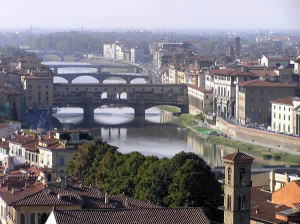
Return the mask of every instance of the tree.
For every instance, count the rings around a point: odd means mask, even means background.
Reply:
[[[200,157],[197,159],[187,159],[184,165],[178,169],[174,175],[173,180],[169,187],[169,195],[166,199],[166,204],[169,204],[170,207],[203,207],[207,214],[210,218],[218,212],[217,207],[222,203],[221,190],[221,186],[217,180],[215,179],[214,175]]]

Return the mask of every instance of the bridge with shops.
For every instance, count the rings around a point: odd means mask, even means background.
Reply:
[[[132,80],[140,78],[144,79],[145,81],[149,81],[149,76],[146,76],[142,74],[132,73],[115,73],[101,72],[99,73],[65,73],[53,74],[53,77],[59,77],[65,79],[68,83],[72,83],[73,80],[79,77],[86,76],[96,78],[99,83],[103,83],[104,80],[106,80],[110,78],[118,78],[123,80],[128,84],[130,84]]]
[[[131,69],[135,70],[132,72],[136,73],[140,73],[144,70],[143,69],[137,66],[127,64],[121,65],[94,65],[86,64],[82,63],[82,64],[75,63],[73,64],[70,63],[66,64],[47,64],[48,67],[52,70],[53,74],[59,74],[59,69],[64,68],[92,68],[96,69],[97,73],[101,73],[103,69],[112,69],[116,68],[121,69]]]
[[[95,109],[104,105],[117,105],[130,107],[134,109],[135,115],[137,117],[145,116],[145,110],[152,107],[160,105],[169,105],[179,107],[182,113],[189,113],[188,94],[187,85],[165,85],[143,84],[65,84],[61,84],[55,83],[53,87],[54,88],[53,95],[53,107],[79,107],[84,109],[84,124],[91,124],[94,120],[94,111]]]

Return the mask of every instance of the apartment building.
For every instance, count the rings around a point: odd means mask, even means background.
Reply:
[[[300,98],[291,96],[290,97],[277,99],[271,102],[272,104],[272,120],[271,125],[272,131],[298,135],[300,134]]]
[[[238,101],[237,114],[237,121],[242,124],[251,123],[264,124],[271,125],[271,111],[272,113],[271,104],[272,101],[281,97],[285,97],[294,96],[296,91],[297,86],[292,84],[277,82],[272,82],[266,81],[259,79],[243,82],[237,83],[237,97]]]

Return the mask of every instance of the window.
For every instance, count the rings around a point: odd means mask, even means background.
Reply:
[[[33,224],[35,224],[35,213],[32,213],[30,217],[31,221],[30,223]]]
[[[60,157],[59,164],[60,166],[64,166],[64,157]]]
[[[229,195],[227,195],[227,209],[230,210],[231,210],[231,196]]]
[[[232,183],[231,182],[231,172],[232,174],[231,168],[228,168],[227,172],[227,176],[228,184]]]
[[[21,224],[25,224],[25,216],[22,212],[21,217]]]
[[[238,210],[241,210],[242,206],[242,199],[240,195],[238,198]]]
[[[276,118],[276,113],[274,113],[274,118]]]
[[[245,170],[246,169],[242,168],[240,170],[240,183],[244,184],[243,183],[245,182]]]

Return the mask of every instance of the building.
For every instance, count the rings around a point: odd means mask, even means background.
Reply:
[[[289,58],[285,56],[279,56],[275,55],[269,56],[263,55],[261,59],[260,60],[261,65],[270,68],[277,68],[281,66],[288,68],[287,67],[289,66],[290,62]]]
[[[294,66],[294,73],[300,75],[300,57],[295,61]]]
[[[195,85],[188,85],[188,93],[189,101],[190,113],[194,114],[198,114],[202,112],[212,112],[213,106],[213,91],[211,90],[206,90],[202,88]]]
[[[115,41],[117,42],[107,44],[103,44],[103,56],[108,58],[120,60],[125,61],[132,62],[134,63],[138,61],[142,61],[144,58],[144,49],[140,46],[132,44],[127,42],[121,41]]]
[[[24,134],[17,135],[12,138],[3,138],[0,142],[0,158],[5,159],[3,158],[10,157],[13,159],[12,166],[13,167],[21,165],[25,165],[36,166],[44,168],[48,168],[52,169],[55,173],[64,175],[67,165],[72,159],[74,154],[78,152],[78,147],[84,143],[90,140],[89,131],[85,130],[65,130],[59,131],[52,132],[47,135],[42,135],[40,136],[28,134]]]
[[[2,122],[4,122],[8,120],[20,120],[23,118],[24,114],[24,96],[22,92],[23,91],[19,91],[12,88],[0,88],[0,118]]]
[[[110,43],[112,44],[103,44],[103,57],[114,59],[116,58],[116,44],[114,43]]]
[[[300,202],[300,181],[296,180],[288,183],[284,186],[276,191],[272,193],[259,188],[252,188],[251,193],[251,224],[259,223],[266,224],[272,224],[270,223],[279,224],[294,224],[300,222],[300,212],[299,208]]]
[[[240,44],[241,40],[240,37],[236,37],[235,40],[235,53],[236,57],[240,57],[241,56],[240,52],[241,48],[240,50],[241,46],[241,42]]]
[[[270,179],[269,184],[271,193],[272,192],[274,192],[285,186],[289,183],[293,181],[300,180],[300,171],[296,169],[291,169],[278,169],[272,170],[269,174]]]
[[[271,125],[272,131],[297,135],[300,135],[300,98],[289,96],[291,97],[277,99],[271,102],[272,104],[272,120]]]
[[[236,99],[236,86],[238,83],[247,81],[253,79],[257,79],[258,77],[257,75],[249,71],[245,68],[240,69],[222,69],[212,70],[210,76],[213,76],[214,101],[214,106],[213,110],[216,115],[227,118],[236,117],[236,107],[238,107],[238,102]],[[208,76],[205,77],[208,78]]]
[[[231,58],[234,58],[235,56],[234,51],[234,47],[230,45],[228,48],[227,56]]]
[[[237,152],[238,153],[231,154],[224,157],[225,173],[224,196],[224,224],[250,224],[250,211],[251,189],[251,169],[253,158],[243,153]]]
[[[25,97],[25,101],[26,109],[33,110],[51,110],[53,106],[53,77],[51,76],[41,76],[29,75],[24,77],[23,86],[24,84]]]
[[[272,82],[264,81],[260,79],[237,83],[237,98],[238,102],[237,113],[237,121],[242,124],[251,123],[264,124],[271,125],[271,111],[272,113],[271,104],[272,101],[281,97],[287,97],[295,95],[296,87],[295,85],[285,83],[277,82]]]

